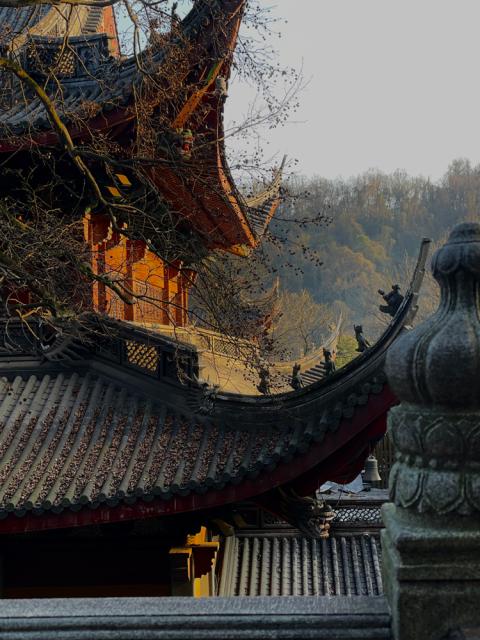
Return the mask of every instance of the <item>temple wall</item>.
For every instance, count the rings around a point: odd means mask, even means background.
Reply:
[[[165,265],[160,258],[146,248],[145,243],[141,241],[133,241],[113,230],[102,216],[85,218],[85,237],[90,247],[92,269],[95,274],[106,278],[118,286],[120,292],[116,293],[106,282],[97,281],[92,286],[92,306],[94,310],[118,319],[133,321],[144,324],[156,323],[173,327],[183,327],[187,324],[188,294],[187,280],[181,273],[180,265]]]

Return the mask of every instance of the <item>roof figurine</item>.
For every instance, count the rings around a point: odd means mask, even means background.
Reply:
[[[331,351],[327,349],[324,349],[323,351],[325,367],[325,376],[328,377],[334,374],[336,370],[336,366],[334,360],[333,355]]]
[[[296,362],[293,366],[292,373],[291,382],[290,380],[290,385],[292,389],[296,390],[300,389],[303,385],[302,377],[300,372],[301,368],[301,365],[297,363]]]
[[[362,353],[368,349],[371,346],[369,341],[365,337],[363,334],[363,327],[360,325],[354,325],[355,336],[357,343],[357,347],[356,352]]]
[[[387,293],[383,290],[379,288],[378,292],[383,298],[387,304],[379,306],[380,311],[393,317],[394,317],[398,310],[404,298],[400,293],[400,285],[396,284],[392,284],[391,291]]]
[[[257,386],[258,391],[263,395],[267,395],[271,393],[270,382],[270,374],[269,369],[267,364],[262,364],[259,369],[259,376],[260,380]]]

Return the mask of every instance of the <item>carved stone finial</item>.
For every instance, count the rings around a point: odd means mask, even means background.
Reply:
[[[387,354],[386,371],[391,387],[402,403],[389,411],[388,426],[394,445],[396,460],[390,475],[390,492],[393,503],[384,505],[382,512],[385,525],[382,535],[384,582],[392,613],[394,640],[436,640],[453,628],[480,626],[480,429],[480,224],[466,223],[456,226],[447,242],[432,258],[432,271],[441,288],[441,300],[437,312],[423,323],[397,340]]]
[[[432,260],[432,271],[441,288],[441,301],[437,312],[423,323],[397,340],[387,354],[386,371],[390,385],[403,404],[390,410],[388,424],[396,451],[396,461],[392,469],[390,480],[391,497],[398,506],[412,513],[443,515],[451,513],[480,516],[480,473],[478,467],[480,456],[480,426],[479,422],[480,394],[480,224],[466,223],[456,227],[443,247],[437,251]]]
[[[441,289],[441,301],[437,312],[423,323],[396,341],[387,354],[386,371],[392,388],[401,401],[422,405],[469,409],[480,409],[480,223],[464,223],[455,227],[445,245],[437,251],[432,260],[432,272]]]

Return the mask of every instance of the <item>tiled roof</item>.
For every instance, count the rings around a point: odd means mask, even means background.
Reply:
[[[298,535],[265,535],[258,536],[232,536],[226,539],[219,591],[219,596],[376,596],[382,593],[380,537],[366,534],[336,537],[320,540]]]
[[[278,192],[276,195],[269,199],[264,203],[256,207],[248,207],[248,220],[257,237],[262,237],[266,230],[269,222],[272,216],[272,212],[276,207],[278,203]]]
[[[107,36],[103,35],[103,41],[98,45],[100,35],[94,34],[77,35],[69,38],[69,48],[74,51],[75,65],[74,72],[57,78],[45,87],[46,92],[51,94],[58,114],[66,124],[74,113],[82,114],[82,103],[97,103],[106,112],[127,105],[131,99],[135,89],[143,79],[143,74],[138,71],[138,61],[133,57],[125,59],[113,59],[109,57],[107,41]],[[38,97],[31,95],[25,101],[25,88],[18,85],[11,99],[12,107],[0,111],[0,125],[3,129],[2,138],[8,132],[19,135],[25,130],[51,130],[51,124],[45,115],[45,110]],[[183,38],[195,38],[198,34],[199,26],[212,9],[211,3],[198,3],[200,8],[194,8],[182,22]],[[32,37],[40,53],[42,47],[61,46],[61,38],[56,40],[42,35]],[[150,64],[161,65],[165,58],[167,49],[160,49],[154,56]],[[61,101],[57,99],[59,82],[62,88]],[[96,13],[89,16],[92,29]],[[24,61],[28,71],[35,73],[35,69],[29,69],[28,61]],[[223,3],[219,3],[221,12]],[[85,53],[86,48],[91,50]]]
[[[257,237],[262,237],[268,226],[268,224],[279,202],[283,173],[286,161],[286,157],[284,156],[280,165],[275,174],[271,183],[258,193],[244,199],[248,210],[248,219]]]
[[[92,119],[103,129],[109,117],[120,114],[123,119],[135,118],[135,111],[130,109],[135,91],[139,93],[146,76],[140,71],[137,58],[111,58],[107,35],[95,34],[101,14],[96,7],[80,7],[74,10],[83,11],[81,25],[69,38],[69,46],[53,81],[45,77],[45,89],[63,123],[69,126],[73,137]],[[236,190],[228,169],[225,152],[222,116],[223,102],[214,97],[215,105],[209,107],[219,111],[218,127],[195,131],[204,141],[195,151],[195,160],[202,164],[203,178],[199,180],[197,167],[193,185],[203,184],[208,185],[210,213],[215,217],[232,198],[237,200],[253,238],[260,239],[277,206],[283,166],[277,171],[270,185],[248,203]],[[38,136],[45,145],[45,136],[51,136],[47,144],[55,144],[56,137],[42,101],[30,90],[16,80],[11,88],[8,76],[6,85],[0,81],[0,92],[5,94],[4,106],[0,113],[0,151],[9,152],[25,143],[21,136]],[[206,59],[216,60],[223,56],[227,60],[222,73],[228,76],[230,51],[225,25],[243,4],[243,0],[217,0],[213,2],[197,2],[181,24],[181,38],[192,41],[199,50],[205,46],[209,49]],[[31,42],[35,47],[36,55],[30,60],[27,47],[20,48],[19,59],[24,69],[34,77],[39,73],[39,59],[45,69],[50,69],[62,44],[62,38],[56,38],[44,31],[27,33],[26,26],[37,19],[37,13],[20,10],[3,10],[17,32],[22,34],[22,43]],[[160,69],[169,51],[168,44],[149,57],[149,52],[141,53],[145,58],[141,65],[150,70]],[[231,186],[226,195],[217,187],[225,181],[218,173],[218,159]],[[174,145],[158,132],[162,145],[173,153],[174,166],[178,161]],[[217,29],[217,37],[205,35],[204,22],[214,22],[213,29]],[[226,38],[225,51],[221,52],[220,41]],[[47,16],[60,10],[56,6]],[[182,169],[181,174],[182,185],[185,177]],[[200,43],[199,32],[205,42]],[[208,140],[216,144],[204,144]],[[198,56],[193,59],[196,65]]]
[[[319,482],[333,456],[344,478],[349,464],[361,464],[371,438],[379,437],[379,421],[394,400],[386,386],[383,365],[386,350],[413,317],[424,256],[423,252],[410,291],[393,321],[375,345],[329,378],[292,392],[262,397],[213,392],[195,383],[195,358],[191,348],[126,323],[103,320],[96,324],[95,316],[84,321],[95,327],[94,340],[78,342],[79,338],[61,332],[35,349],[31,336],[43,333],[25,331],[22,322],[3,326],[4,355],[0,355],[0,509],[0,516],[69,512],[104,506],[108,508],[142,502],[169,505],[166,511],[189,510],[255,496],[281,484],[299,480],[310,473],[308,485]],[[323,480],[336,479],[334,466]],[[101,327],[109,333],[102,338]]]
[[[49,11],[53,11],[51,7],[44,5],[45,6],[31,7],[24,7],[16,9],[5,7],[0,7],[0,22],[4,33],[4,37],[7,37],[9,33],[13,36],[23,32],[26,28],[30,28],[40,21]]]
[[[68,123],[73,113],[80,113],[83,104],[100,102],[106,111],[127,103],[130,98],[136,73],[135,64],[122,64],[115,60],[109,60],[105,57],[108,48],[106,36],[94,36],[71,37],[68,44],[76,51],[74,56],[75,64],[81,74],[61,79],[62,89],[62,100],[55,100],[55,108],[64,122]],[[10,99],[10,107],[2,109],[0,116],[1,138],[11,134],[20,135],[28,128],[38,131],[51,130],[51,125],[45,113],[45,108],[38,97],[31,95],[26,103],[24,90],[19,85]],[[82,54],[85,49],[95,49],[95,60],[98,66],[94,71],[90,65],[82,62],[88,58]],[[102,46],[97,46],[100,38]],[[40,43],[40,37],[35,38]]]
[[[260,471],[268,455],[278,444],[278,434],[270,430],[253,438],[245,431],[222,430],[210,423],[204,423],[176,412],[174,408],[141,396],[106,378],[73,373],[16,378],[12,381],[2,380],[0,392],[0,417],[2,424],[0,439],[0,515],[13,510],[19,515],[28,510],[53,510],[57,512],[69,507],[75,510],[83,505],[105,502],[113,506],[121,500],[151,499],[157,496],[167,497],[222,485],[253,469]],[[286,446],[289,439],[285,433]]]
[[[26,35],[39,35],[54,38],[62,37],[67,27],[71,36],[94,34],[100,26],[104,8],[92,6],[81,6],[70,8],[63,6],[52,7],[47,5],[39,5],[16,8],[8,7],[0,7],[0,23],[2,27],[2,39],[0,44],[4,46],[14,41],[16,47],[24,44]]]
[[[213,418],[205,420],[164,402],[161,396],[155,399],[130,389],[117,381],[90,373],[38,373],[34,375],[0,380],[0,518],[13,511],[19,516],[31,511],[38,513],[51,510],[56,514],[67,508],[75,511],[86,505],[94,507],[104,503],[114,507],[121,502],[150,501],[157,497],[169,499],[175,496],[221,489],[227,484],[237,484],[245,478],[254,478],[291,459],[294,454],[306,449],[311,438],[321,441],[328,432],[324,429],[315,434],[295,419],[277,425],[265,423],[262,429],[253,430],[249,420],[220,424]]]

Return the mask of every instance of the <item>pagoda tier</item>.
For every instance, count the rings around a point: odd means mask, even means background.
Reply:
[[[424,244],[410,288],[398,312],[377,343],[333,375],[290,393],[259,397],[221,393],[197,383],[198,363],[194,349],[122,322],[92,316],[81,323],[92,331],[80,335],[66,324],[63,331],[51,331],[43,322],[27,328],[25,323],[6,322],[2,332],[4,355],[0,355],[0,417],[2,424],[0,444],[0,532],[15,532],[102,523],[202,510],[251,498],[284,516],[275,488],[305,496],[314,492],[325,480],[348,482],[360,472],[376,441],[385,433],[387,410],[397,401],[388,386],[383,370],[386,351],[415,316],[427,251]]]
[[[73,6],[62,5],[53,7],[49,5],[33,5],[16,9],[8,7],[0,7],[0,23],[2,27],[2,35],[1,44],[6,51],[15,52],[25,45],[29,38],[33,36],[47,37],[49,40],[66,37],[85,36],[102,33],[107,35],[110,41],[109,48],[112,54],[118,54],[118,40],[114,12],[111,6],[104,7],[94,6]]]
[[[0,115],[0,156],[4,168],[21,173],[26,168],[37,167],[33,180],[43,184],[46,168],[39,165],[38,151],[55,155],[56,170],[68,182],[63,192],[60,186],[51,203],[51,208],[78,210],[78,217],[84,217],[85,238],[89,246],[95,281],[91,303],[85,307],[120,319],[182,327],[187,323],[188,291],[195,277],[192,265],[216,248],[245,256],[259,243],[278,205],[284,160],[268,185],[246,198],[236,188],[226,160],[223,124],[223,111],[233,54],[246,0],[199,0],[171,37],[155,49],[142,52],[141,59],[113,57],[117,41],[112,10],[80,6],[72,19],[69,41],[70,58],[63,59],[54,80],[46,75],[51,65],[58,62],[63,41],[58,20],[65,20],[53,9],[3,10],[12,32],[10,47],[26,72],[44,83],[45,92],[75,145],[88,149],[98,135],[118,150],[107,161],[89,157],[85,161],[97,184],[92,205],[91,185],[64,154],[64,142],[59,136],[41,98],[7,73],[1,86],[8,100]],[[145,165],[130,162],[139,132],[138,95],[146,99],[154,121],[163,123],[156,132],[156,157]],[[148,84],[149,75],[161,72],[173,48],[181,46],[189,63],[166,83],[185,85],[176,99],[162,99],[168,88],[154,91]],[[158,243],[166,216],[179,236],[174,258]],[[0,195],[16,196],[16,181],[1,184]],[[79,198],[72,204],[72,191],[85,194],[85,203]],[[148,66],[148,75],[138,71],[142,65]],[[141,202],[145,213],[136,210]]]
[[[99,135],[119,150],[114,161],[130,158],[138,132],[138,95],[143,96],[157,121],[164,123],[155,132],[157,157],[143,167],[141,162],[132,180],[136,195],[145,181],[155,188],[167,207],[190,228],[200,235],[205,247],[226,249],[243,255],[258,243],[279,203],[281,168],[274,177],[272,183],[252,198],[243,197],[235,186],[226,159],[223,112],[233,54],[246,0],[198,0],[177,29],[178,35],[152,51],[148,49],[138,58],[116,58],[111,55],[108,35],[76,35],[68,38],[73,60],[52,80],[45,75],[45,90],[59,117],[66,126],[75,145],[88,145]],[[61,163],[64,146],[39,96],[26,92],[19,82],[15,82],[6,105],[0,113],[0,156],[4,165],[17,169],[32,165],[31,152],[48,146],[49,153],[57,152]],[[187,67],[169,80],[170,84],[180,83],[184,88],[168,100],[163,99],[169,89],[168,82],[161,92],[148,86],[148,77],[160,72],[173,47],[180,47],[188,58]],[[63,39],[46,38],[33,32],[27,41],[35,47],[36,57],[28,58],[28,47],[20,48],[19,60],[27,73],[41,78],[38,60],[56,60]],[[93,159],[90,166],[98,179],[107,206],[129,201],[129,189],[122,183],[110,184]],[[148,75],[138,70],[143,63],[149,68]]]

